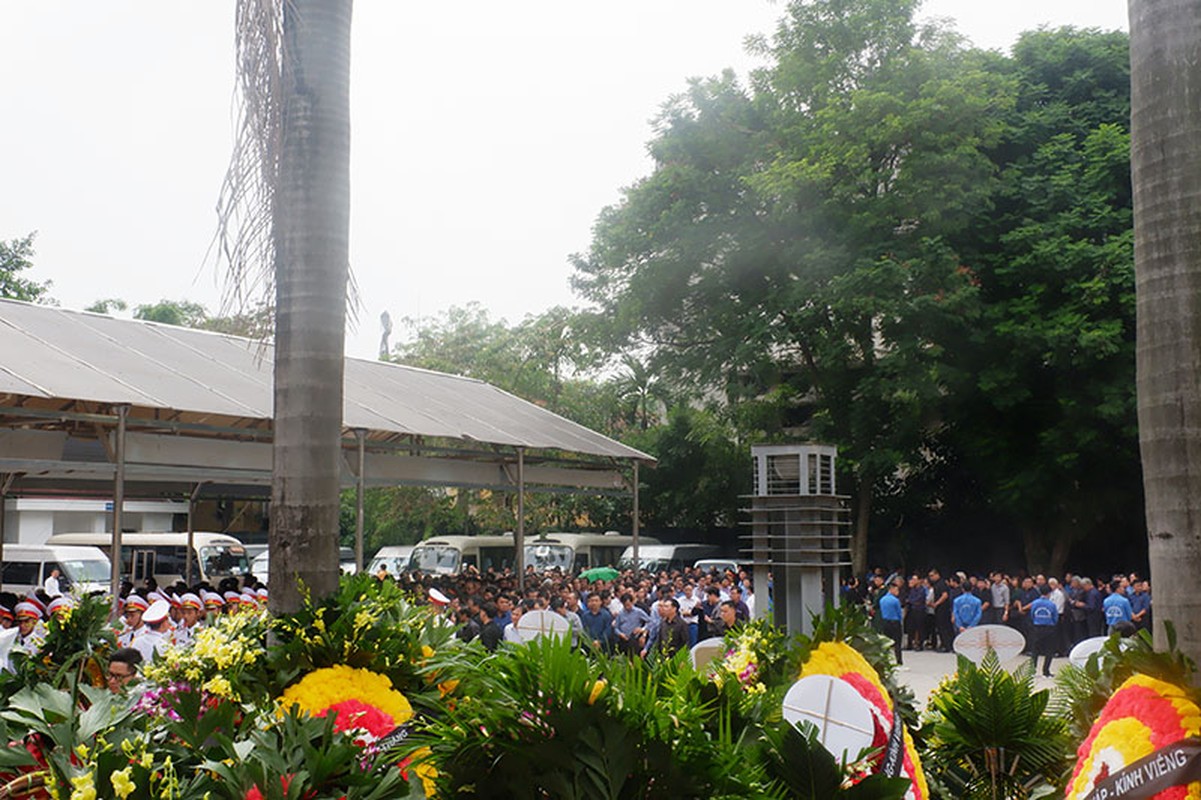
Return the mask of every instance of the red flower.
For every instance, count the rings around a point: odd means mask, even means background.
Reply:
[[[357,729],[365,730],[377,738],[388,735],[395,729],[396,723],[392,716],[378,708],[355,699],[350,699],[332,705],[314,716],[325,716],[331,713],[335,714],[335,730],[340,732]]]

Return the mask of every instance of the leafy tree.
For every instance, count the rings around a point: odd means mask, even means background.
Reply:
[[[463,510],[456,505],[454,496],[444,491],[422,487],[400,486],[367,489],[364,496],[364,536],[365,550],[370,553],[386,545],[411,544],[434,535],[460,533],[470,530],[470,524]],[[353,542],[356,519],[356,499],[354,490],[342,491],[340,509],[340,527],[344,541]]]
[[[201,304],[185,300],[173,301],[164,299],[154,304],[144,304],[136,306],[133,313],[135,319],[143,320],[184,327],[199,328],[204,327],[209,318],[207,311]]]
[[[83,310],[87,312],[109,315],[116,311],[125,311],[128,307],[127,303],[122,299],[118,298],[109,298],[107,299],[98,299]]]
[[[872,500],[880,482],[910,461],[920,461],[940,399],[950,392],[938,355],[972,320],[973,279],[943,242],[987,207],[997,177],[986,150],[997,141],[1013,93],[1010,79],[988,70],[989,58],[965,49],[935,28],[919,28],[912,18],[916,3],[874,0],[790,3],[773,41],[759,46],[773,60],[745,91],[731,75],[692,83],[689,92],[664,106],[651,147],[655,173],[626,190],[622,204],[602,212],[589,254],[575,258],[575,287],[611,319],[618,346],[650,348],[652,367],[680,385],[696,382],[735,401],[771,393],[803,401],[775,435],[817,435],[834,441],[853,470],[858,498],[854,554],[857,567],[864,566]]]
[[[735,442],[732,428],[712,412],[681,406],[670,410],[666,424],[629,436],[629,443],[654,455],[659,460],[656,468],[641,471],[640,511],[646,524],[653,528],[709,529],[715,527],[734,528],[739,521],[739,496],[750,490],[749,450]]]
[[[1029,568],[1061,572],[1076,540],[1100,541],[1138,529],[1141,500],[1133,388],[1135,318],[1129,140],[1125,125],[1128,90],[1125,35],[1064,30],[1025,34],[1015,48],[1012,68],[1020,86],[1016,108],[994,156],[1002,172],[991,213],[978,219],[955,243],[979,281],[982,323],[955,345],[955,356],[973,378],[953,399],[945,438],[955,451],[954,468],[963,472],[956,495],[977,499],[1022,537]]]
[[[34,242],[36,233],[31,233],[23,238],[13,239],[7,242],[0,240],[0,297],[31,302],[50,302],[49,291],[52,285],[50,281],[38,282],[28,279],[21,274],[33,268]]]

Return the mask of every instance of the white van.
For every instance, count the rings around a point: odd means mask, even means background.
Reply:
[[[66,581],[63,590],[78,594],[102,593],[109,590],[111,583],[111,561],[98,547],[86,546],[37,545],[5,544],[0,562],[0,590],[24,594],[42,586],[52,570],[57,568]]]
[[[259,581],[267,583],[270,571],[270,550],[266,549],[251,560],[251,574]],[[356,565],[354,552],[353,548],[345,547],[339,547],[339,562],[341,574],[354,574]]]
[[[692,567],[698,560],[719,558],[722,554],[718,546],[695,543],[685,544],[654,544],[640,545],[638,564],[633,564],[633,548],[628,546],[623,553],[618,565],[621,570],[635,568],[653,573],[663,571],[682,571],[687,567]]]
[[[385,546],[380,548],[369,563],[366,570],[370,574],[377,574],[382,566],[386,566],[388,574],[394,577],[408,569],[411,556],[414,549],[413,545],[403,545],[401,546]]]

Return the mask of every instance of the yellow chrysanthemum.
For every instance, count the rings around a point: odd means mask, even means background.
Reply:
[[[431,798],[436,797],[434,781],[438,774],[431,758],[432,753],[429,747],[422,747],[413,753],[411,758],[414,763],[414,771],[421,780],[426,797]]]
[[[384,675],[343,665],[331,667],[314,671],[284,692],[281,705],[284,710],[295,704],[308,713],[319,713],[338,703],[349,700],[357,700],[373,706],[390,715],[398,726],[412,717],[412,707],[404,695],[394,689],[391,680]]]
[[[842,642],[823,642],[811,653],[809,659],[803,664],[801,676],[821,674],[839,677],[849,672],[861,675],[879,691],[883,697],[888,697],[888,693],[875,670],[857,650]]]
[[[1084,787],[1093,785],[1103,766],[1107,766],[1107,773],[1111,774],[1120,770],[1130,763],[1151,753],[1154,749],[1151,743],[1151,729],[1135,718],[1129,717],[1112,721],[1096,736],[1091,754],[1082,766],[1069,796],[1083,796]]]

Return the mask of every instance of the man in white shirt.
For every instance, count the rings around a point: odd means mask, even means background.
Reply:
[[[44,584],[44,590],[49,597],[53,599],[62,595],[60,583],[60,569],[54,568],[46,578]]]

